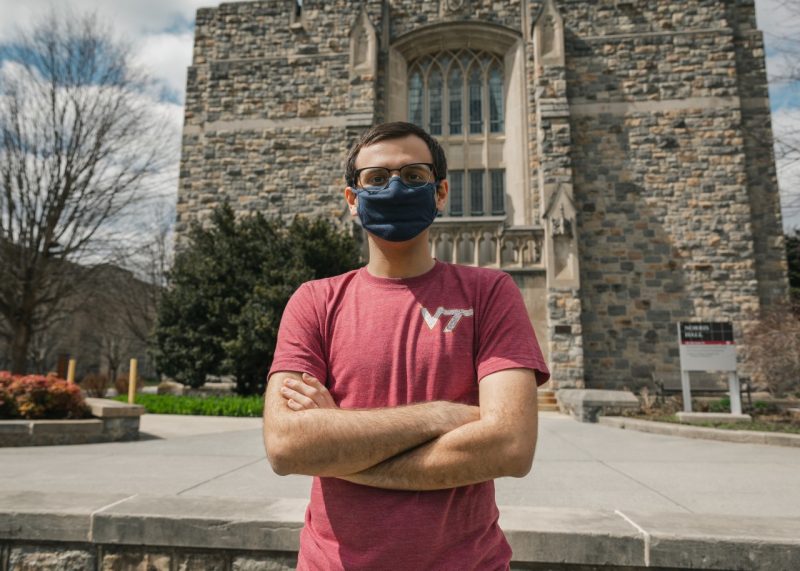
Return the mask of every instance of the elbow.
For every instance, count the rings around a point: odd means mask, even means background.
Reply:
[[[532,443],[529,439],[513,438],[507,445],[505,452],[505,464],[506,472],[505,476],[520,478],[527,476],[531,471],[533,463],[535,448],[535,439]]]
[[[509,459],[508,472],[508,476],[518,478],[526,477],[530,472],[532,468],[534,454],[532,449],[525,451],[520,451],[513,453]]]
[[[267,459],[274,473],[280,476],[284,476],[296,473],[294,465],[292,452],[286,441],[276,436],[265,438],[265,444]]]

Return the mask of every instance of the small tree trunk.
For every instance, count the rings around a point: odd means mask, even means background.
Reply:
[[[11,373],[23,375],[27,373],[28,357],[29,347],[31,339],[31,329],[26,318],[12,324],[11,362]]]

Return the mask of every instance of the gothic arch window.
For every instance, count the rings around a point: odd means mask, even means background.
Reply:
[[[505,214],[505,179],[501,151],[504,140],[505,123],[504,108],[504,70],[502,57],[487,51],[463,49],[444,51],[419,57],[408,64],[408,120],[426,129],[441,142],[449,157],[450,198],[446,216],[500,216]]]
[[[427,129],[434,135],[461,135],[466,131],[471,135],[480,134],[486,131],[490,133],[502,133],[504,129],[503,86],[503,68],[500,58],[494,54],[469,50],[461,50],[457,52],[446,51],[430,56],[419,58],[409,65],[409,120]]]

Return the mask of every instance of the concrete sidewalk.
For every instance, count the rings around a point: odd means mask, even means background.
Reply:
[[[215,568],[292,569],[311,478],[275,476],[266,460],[261,438],[261,419],[247,419],[146,415],[142,417],[142,439],[138,442],[0,449],[0,570],[15,568],[9,562],[60,561],[69,568],[131,568],[164,560],[165,568]],[[514,550],[514,569],[574,569],[573,565],[601,566],[610,569],[637,567],[708,569],[800,569],[800,448],[709,441],[642,433],[594,424],[582,424],[556,413],[541,414],[539,442],[533,471],[526,478],[497,480],[496,486],[502,526]],[[63,562],[64,557],[76,557],[82,562]]]
[[[523,479],[505,478],[497,481],[497,503],[502,506],[522,506],[737,515],[741,516],[800,517],[800,450],[762,445],[706,441],[628,431],[594,424],[583,424],[556,413],[542,413],[534,470]],[[50,491],[249,498],[308,498],[310,478],[299,476],[278,477],[267,464],[261,437],[261,419],[146,415],[142,417],[142,440],[138,442],[0,449],[0,491]]]

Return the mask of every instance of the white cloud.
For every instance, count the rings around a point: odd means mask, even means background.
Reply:
[[[61,9],[64,5],[76,13],[95,12],[103,19],[109,22],[121,33],[134,40],[142,34],[157,33],[183,25],[189,25],[194,21],[196,10],[201,7],[218,5],[220,0],[72,0],[62,3],[51,0],[28,0],[24,2],[17,0],[0,0],[0,13],[4,14],[0,22],[0,43],[7,41],[12,36],[16,26],[26,27],[48,12],[53,5]]]
[[[150,72],[153,78],[169,91],[170,97],[182,102],[185,94],[187,68],[191,65],[193,45],[193,34],[189,33],[172,34],[161,33],[145,36],[137,45],[135,61]]]
[[[71,0],[67,3],[59,4],[51,0],[30,0],[23,2],[16,0],[0,0],[0,44],[13,40],[17,28],[27,28],[48,14],[54,5],[58,11],[66,9],[78,14],[94,12],[118,34],[133,44],[136,59],[165,89],[171,99],[183,102],[185,89],[186,68],[191,65],[194,20],[197,8],[218,5],[220,0],[112,0]]]

